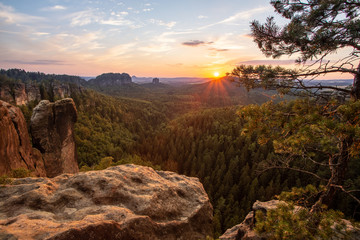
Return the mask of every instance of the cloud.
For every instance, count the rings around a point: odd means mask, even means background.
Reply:
[[[102,20],[101,19],[100,24],[108,25],[119,26],[127,26],[132,25],[132,22],[128,20],[122,19],[117,19],[111,18],[107,20]]]
[[[199,19],[205,19],[209,17],[203,15],[199,15],[198,18]]]
[[[292,59],[286,60],[276,60],[266,59],[262,59],[260,60],[256,60],[242,61],[237,63],[239,66],[239,64],[252,65],[290,65],[295,64],[295,60],[290,60]]]
[[[25,61],[21,60],[6,60],[5,62],[16,64],[33,65],[71,65],[63,61],[57,60],[52,60],[44,59],[42,60]]]
[[[94,10],[87,10],[78,12],[70,14],[69,17],[71,20],[71,26],[83,26],[96,23],[99,24],[105,25],[120,26],[128,26],[133,28],[137,28],[140,27],[136,25],[131,21],[125,18],[125,16],[129,14],[126,12],[120,12],[117,14],[114,12],[111,13],[111,17],[107,18],[101,14],[98,13]]]
[[[261,13],[266,12],[272,9],[269,5],[268,7],[262,7],[256,8],[249,10],[239,12],[225,19],[215,23],[207,25],[201,28],[202,29],[217,25],[222,24],[227,24],[240,20],[247,20],[251,19],[253,15]]]
[[[71,26],[82,26],[87,25],[94,22],[98,22],[100,21],[99,17],[96,16],[94,11],[92,10],[86,10],[84,11],[76,12],[70,15],[71,21]]]
[[[190,40],[192,41],[183,42],[182,45],[194,47],[201,46],[211,44],[214,42],[206,42],[198,40]]]
[[[218,52],[222,52],[229,51],[229,49],[222,48],[218,49],[220,48],[210,48],[210,50],[217,51]]]
[[[68,9],[64,6],[60,5],[54,5],[56,6],[46,7],[39,10],[44,11],[58,11],[64,10]]]
[[[153,10],[153,8],[146,8],[141,11],[145,12],[149,12]]]
[[[163,20],[150,19],[149,22],[160,26],[165,26],[169,28],[171,28],[175,26],[177,24],[175,23],[177,22],[173,21],[167,23],[162,21]]]
[[[2,18],[3,19],[4,19],[6,23],[11,23],[9,24],[18,23],[31,23],[35,22],[44,21],[45,19],[41,17],[33,16],[26,14],[16,12],[11,6],[3,5],[5,4],[0,3],[0,23]]]

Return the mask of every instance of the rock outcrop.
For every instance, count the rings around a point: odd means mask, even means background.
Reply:
[[[15,107],[10,104],[0,100],[0,171],[0,175],[9,174],[12,170],[22,168],[30,170],[34,176],[46,176],[46,175],[41,154],[37,149],[33,149],[30,140],[25,120],[21,110],[17,107]]]
[[[197,178],[188,177],[165,171],[156,171],[151,168],[132,165],[122,165],[99,171],[84,172],[76,174],[64,174],[51,179],[47,178],[33,178],[15,179],[12,185],[7,185],[0,189],[0,236],[5,236],[9,239],[37,239],[60,240],[80,239],[92,240],[111,239],[115,240],[148,239],[205,239],[207,235],[211,235],[212,223],[212,207],[202,185]]]
[[[74,125],[77,119],[77,112],[74,101],[70,98],[59,100],[54,103],[51,103],[47,100],[43,100],[34,108],[30,127],[34,146],[41,151],[44,161],[45,169],[48,177],[54,177],[63,173],[75,173],[79,171],[78,167],[76,149],[73,130],[74,129]]]
[[[159,84],[160,82],[159,78],[153,78],[152,83],[155,84]]]
[[[264,240],[269,239],[264,235],[260,235],[254,231],[255,223],[255,217],[256,211],[262,211],[265,215],[269,210],[276,209],[279,204],[286,204],[285,202],[277,200],[270,200],[272,201],[264,202],[256,201],[252,207],[253,211],[252,211],[247,215],[242,223],[235,226],[227,230],[223,235],[218,238],[221,240]],[[338,232],[333,236],[332,240],[340,240],[347,239],[360,240],[360,229],[354,228],[352,224],[348,220],[342,219],[343,223],[346,227],[346,235],[344,235],[344,232]],[[295,207],[294,211],[297,211],[302,207],[296,206]]]
[[[36,83],[4,83],[0,85],[0,99],[6,102],[17,105],[22,106],[20,105],[25,105],[33,101],[38,101],[42,99],[42,95],[43,93],[43,97],[48,96],[53,96],[54,99],[60,99],[65,98],[70,96],[72,92],[69,83],[62,83],[57,81],[53,81],[53,82],[46,84],[43,87]],[[78,85],[75,91],[82,91],[82,87]],[[41,95],[40,87],[43,92]]]
[[[27,96],[27,101],[29,102],[34,101],[41,100],[41,95],[39,86],[38,86],[34,84],[27,83],[26,85],[25,83],[25,88]]]
[[[12,83],[8,84],[4,84],[0,86],[0,99],[9,103],[17,105],[24,105],[30,102],[31,101],[39,100],[41,99],[40,90],[39,86],[29,83],[23,84],[25,83]]]

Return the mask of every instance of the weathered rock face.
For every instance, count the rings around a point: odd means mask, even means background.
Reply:
[[[39,100],[41,99],[40,90],[38,86],[33,84],[15,83],[14,84],[4,85],[3,84],[0,88],[0,99],[1,99],[12,104],[19,105],[24,105],[30,102],[30,101]]]
[[[68,84],[63,84],[55,82],[52,84],[53,93],[56,98],[62,98],[69,97],[71,93],[70,89]]]
[[[9,174],[12,170],[22,168],[31,170],[33,175],[38,176],[46,176],[42,158],[38,150],[32,148],[29,137],[25,120],[23,115],[20,109],[0,100],[0,171],[0,175]]]
[[[242,223],[235,226],[227,230],[223,235],[218,238],[224,240],[264,240],[268,239],[266,236],[257,234],[254,229],[255,225],[255,217],[256,211],[262,211],[265,215],[269,210],[277,208],[279,204],[286,204],[285,202],[277,200],[270,200],[272,201],[264,202],[256,201],[252,207],[253,211],[252,211],[247,215]],[[344,225],[345,223],[347,233],[346,236],[343,233],[339,232],[334,236],[333,236],[332,240],[340,240],[347,239],[360,240],[360,229],[356,229],[348,220],[342,219]],[[296,211],[302,207],[296,206],[295,207],[294,211]]]
[[[14,103],[14,96],[13,98],[11,87],[8,85],[1,85],[0,88],[0,99],[8,103]]]
[[[39,100],[41,99],[41,95],[39,86],[35,85],[36,84],[31,84],[27,83],[26,85],[25,83],[25,88],[27,96],[27,100],[28,102],[33,101]]]
[[[41,239],[66,240],[75,239],[79,240],[124,239],[205,239],[207,235],[211,235],[212,215],[212,207],[202,185],[197,178],[187,177],[170,172],[156,171],[150,168],[133,165],[123,165],[109,168],[105,170],[74,174],[64,174],[54,178],[35,178],[15,179],[13,185],[8,185],[0,189],[0,235],[21,239]]]
[[[45,169],[48,177],[54,177],[63,173],[75,173],[79,171],[77,161],[76,149],[73,130],[74,129],[74,125],[77,119],[77,111],[74,102],[71,98],[67,98],[54,102],[56,103],[51,103],[47,100],[43,100],[34,108],[32,117],[31,118],[31,132],[34,146],[41,151],[44,161]]]

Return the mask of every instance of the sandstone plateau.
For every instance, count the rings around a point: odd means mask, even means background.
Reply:
[[[212,207],[202,185],[197,178],[193,178],[164,171],[156,171],[151,168],[132,165],[122,165],[99,171],[84,172],[76,174],[65,174],[52,178],[33,178],[15,179],[12,184],[0,188],[0,239],[48,239],[59,240],[84,239],[88,240],[95,239],[127,239],[205,239],[212,231]]]

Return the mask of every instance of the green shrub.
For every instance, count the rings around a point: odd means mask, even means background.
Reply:
[[[22,178],[29,177],[31,173],[31,171],[27,169],[23,168],[19,168],[17,169],[13,169],[11,172],[11,177],[14,178]]]
[[[2,175],[4,176],[0,176],[0,185],[12,184],[10,183],[12,183],[12,179],[7,176],[8,175]]]

